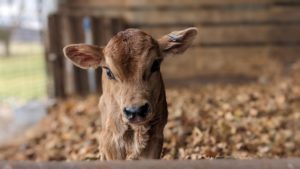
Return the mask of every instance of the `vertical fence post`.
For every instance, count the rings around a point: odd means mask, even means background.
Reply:
[[[62,47],[61,22],[61,18],[59,14],[53,14],[48,16],[48,36],[49,40],[48,47],[48,53],[46,54],[48,78],[48,92],[51,98],[52,97],[65,97],[65,90],[64,75],[65,77],[64,68],[64,59],[62,49],[63,45]]]
[[[104,26],[103,17],[99,17],[93,16],[91,17],[92,27],[93,44],[101,46],[104,46],[106,42],[105,43],[104,34],[105,30],[103,28]],[[102,68],[100,67],[95,70],[95,76],[97,91],[98,93],[102,93],[101,77],[102,73]]]
[[[83,19],[83,17],[81,16],[69,16],[70,29],[71,35],[70,39],[71,43],[83,43],[84,41]],[[79,95],[84,96],[88,94],[89,93],[88,74],[87,70],[84,70],[75,66],[74,67],[74,76],[75,90]]]
[[[96,45],[103,46],[108,42],[110,38],[120,31],[125,29],[126,28],[124,20],[120,18],[107,18],[96,16],[91,16],[92,26],[93,43]],[[101,68],[97,68],[95,71],[95,78],[97,87],[97,91],[100,93],[102,92],[101,81],[102,70]]]

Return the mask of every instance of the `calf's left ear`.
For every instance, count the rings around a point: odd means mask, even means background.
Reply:
[[[170,33],[166,35],[165,35],[159,39],[158,40],[159,46],[163,53],[168,54],[179,54],[184,52],[192,43],[198,33],[198,29],[194,27],[189,27],[191,28],[183,29],[185,30],[175,31]]]
[[[103,60],[104,59],[103,54],[103,48],[98,46],[85,44],[70,44],[72,45],[68,45],[62,49],[65,56],[66,57],[75,65],[79,67],[84,69],[93,68],[99,67]]]

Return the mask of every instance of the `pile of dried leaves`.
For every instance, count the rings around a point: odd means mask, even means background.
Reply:
[[[266,84],[224,85],[209,85],[200,87],[188,88],[173,88],[167,90],[167,95],[169,106],[169,121],[165,129],[165,138],[163,154],[163,159],[191,159],[214,158],[253,158],[270,157],[275,158],[300,156],[300,83],[290,79],[285,79],[280,81],[276,81]],[[77,99],[71,98],[61,102],[50,108],[49,115],[38,125],[41,131],[35,134],[35,136],[21,144],[4,148],[0,148],[0,159],[19,160],[34,160],[38,161],[59,160],[97,160],[98,148],[97,140],[99,125],[97,103],[99,98],[92,96],[85,99]]]

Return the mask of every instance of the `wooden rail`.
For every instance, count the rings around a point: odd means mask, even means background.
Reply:
[[[276,159],[272,160],[210,160],[188,161],[163,161],[165,160],[157,161],[128,161],[126,162],[122,161],[100,162],[36,162],[0,162],[0,169],[135,169],[139,168],[148,169],[186,169],[190,168],[197,169],[295,169],[300,168],[300,159]]]

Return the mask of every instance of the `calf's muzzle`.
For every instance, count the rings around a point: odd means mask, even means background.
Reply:
[[[147,119],[146,118],[149,112],[149,107],[150,107],[148,103],[145,103],[145,104],[137,106],[133,106],[125,107],[123,110],[124,113],[126,118],[132,123],[137,123],[142,122]]]

